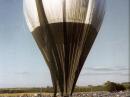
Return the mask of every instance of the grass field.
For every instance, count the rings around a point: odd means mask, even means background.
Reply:
[[[38,95],[41,93],[3,93],[5,94],[0,94],[0,97],[40,97]],[[52,93],[43,93],[41,94],[45,96],[43,97],[48,96],[52,96],[54,94]]]
[[[99,91],[101,92],[82,92],[74,93],[72,97],[130,97],[130,91],[124,91],[116,92],[112,93],[104,91]],[[10,94],[6,93],[7,94],[0,94],[0,97],[53,97],[53,94],[51,93],[42,93],[42,95],[39,94],[41,93],[15,93],[11,94],[10,92]],[[59,97],[61,96],[56,96]]]

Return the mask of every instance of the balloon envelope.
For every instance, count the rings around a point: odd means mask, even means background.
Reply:
[[[84,63],[87,57],[101,26],[104,14],[105,4],[105,0],[24,0],[24,12],[28,26],[33,35],[33,36],[37,43],[50,70],[51,75],[54,88],[55,88],[55,93],[57,89],[58,89],[62,95],[67,96],[65,95],[70,95],[72,94],[77,80]]]

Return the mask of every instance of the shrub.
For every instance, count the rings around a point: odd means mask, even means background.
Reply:
[[[123,85],[112,82],[108,81],[103,85],[105,86],[105,90],[109,91],[110,92],[114,92],[123,91],[127,89],[123,86]]]

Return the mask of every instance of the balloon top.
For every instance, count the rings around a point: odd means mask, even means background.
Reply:
[[[47,18],[48,23],[51,24],[49,23],[66,22],[75,22],[79,23],[92,24],[92,19],[96,17],[97,19],[97,21],[103,16],[104,12],[104,1],[106,0],[42,0],[43,9],[45,13],[45,16],[38,16],[38,8],[36,2],[38,0],[24,0],[24,12],[26,19],[28,25],[31,32],[37,27],[41,25],[40,22],[40,18]]]

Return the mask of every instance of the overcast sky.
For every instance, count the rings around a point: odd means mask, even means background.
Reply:
[[[52,85],[49,71],[47,66],[30,32],[29,31],[24,18],[22,4],[22,0],[0,0],[0,88],[3,87],[30,87],[45,86]],[[106,6],[106,12],[104,20],[102,26],[94,44],[85,63],[85,64],[78,80],[77,85],[93,85],[102,84],[106,81],[124,82],[128,81],[128,66],[129,68],[128,55],[129,52],[128,47],[128,39],[129,39],[128,35],[129,31],[128,26],[128,18],[129,20],[128,13],[128,1],[130,0],[105,0],[107,1]]]

